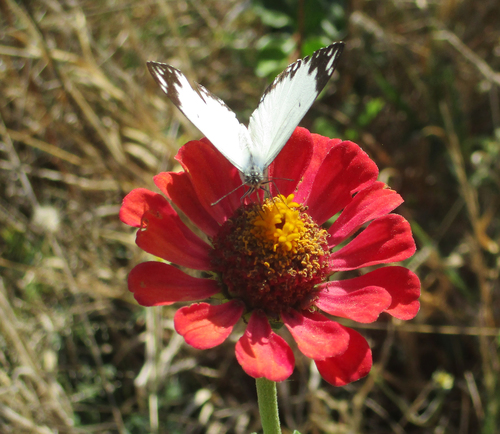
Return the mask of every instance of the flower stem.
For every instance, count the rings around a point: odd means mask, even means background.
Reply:
[[[277,394],[276,383],[265,378],[256,378],[256,385],[258,398],[258,402],[262,425],[264,434],[281,434],[280,424],[278,411]]]

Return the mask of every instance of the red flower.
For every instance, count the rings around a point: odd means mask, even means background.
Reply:
[[[374,162],[354,143],[315,135],[298,127],[269,169],[271,199],[256,204],[247,199],[241,204],[242,191],[233,193],[216,204],[212,204],[241,184],[239,173],[206,139],[190,142],[181,148],[177,157],[185,171],[161,173],[154,178],[155,184],[208,238],[208,243],[190,230],[163,196],[145,189],[135,189],[125,197],[120,213],[122,222],[139,228],[136,240],[138,246],[147,252],[182,267],[211,272],[211,278],[194,278],[173,265],[155,261],[139,264],[129,273],[128,284],[137,301],[144,306],[162,305],[206,299],[217,294],[222,304],[196,303],[178,310],[174,319],[176,329],[194,348],[207,349],[220,344],[228,337],[237,321],[244,315],[248,324],[245,332],[236,345],[236,358],[248,375],[281,382],[290,376],[294,366],[294,356],[287,342],[273,331],[272,325],[284,324],[302,353],[314,360],[322,376],[331,384],[341,386],[367,375],[372,365],[371,351],[366,341],[360,334],[333,321],[318,311],[363,323],[374,322],[382,311],[403,320],[414,318],[419,308],[420,283],[414,272],[399,266],[386,266],[348,280],[328,280],[333,273],[400,261],[409,258],[416,250],[408,222],[401,216],[389,213],[402,203],[402,198],[377,180],[378,170]],[[322,227],[333,216],[338,216],[327,230]]]

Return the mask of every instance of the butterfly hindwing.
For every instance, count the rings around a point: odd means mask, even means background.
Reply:
[[[235,114],[225,103],[202,86],[196,83],[193,87],[185,76],[178,70],[169,65],[156,62],[148,62],[148,69],[163,91],[177,107],[212,143],[241,173],[248,166],[250,158],[249,143],[250,139],[247,128],[238,121]]]
[[[274,160],[332,75],[344,46],[343,42],[338,42],[314,52],[311,56],[301,59],[290,65],[281,73],[265,91],[256,110],[252,113],[248,127],[251,139],[250,152],[254,157],[255,163],[263,170]]]

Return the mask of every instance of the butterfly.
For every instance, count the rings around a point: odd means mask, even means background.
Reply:
[[[332,75],[336,67],[344,46],[344,42],[336,42],[315,52],[311,55],[292,63],[281,73],[277,76],[264,92],[257,107],[249,119],[248,127],[239,122],[235,114],[224,102],[201,85],[195,82],[193,87],[183,73],[170,65],[151,61],[147,62],[148,69],[155,80],[173,103],[239,171],[242,180],[249,188],[242,199],[269,182],[266,178],[266,169],[277,156]]]

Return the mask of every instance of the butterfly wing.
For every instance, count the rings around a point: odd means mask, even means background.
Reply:
[[[338,42],[314,52],[311,56],[301,59],[290,65],[281,73],[265,91],[256,109],[251,116],[248,129],[251,137],[250,151],[254,158],[255,164],[263,170],[274,160],[332,75],[338,62],[344,46],[344,42]]]
[[[156,62],[147,62],[148,69],[155,80],[173,103],[211,142],[241,173],[248,167],[251,158],[250,153],[250,138],[247,128],[237,120],[235,113],[221,100],[210,92],[204,87],[196,83],[193,87],[185,76],[178,70],[169,65]]]

